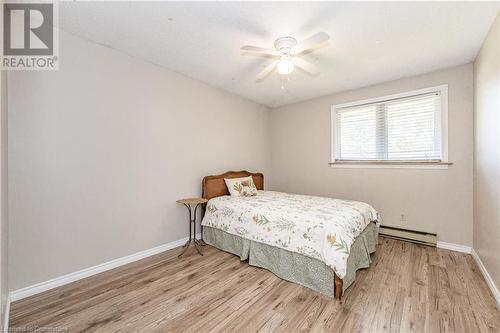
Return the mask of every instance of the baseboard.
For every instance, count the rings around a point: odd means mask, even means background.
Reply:
[[[476,251],[472,248],[472,255],[476,262],[480,270],[490,289],[492,294],[496,301],[498,306],[500,307],[500,293],[492,278],[485,267]]]
[[[184,238],[146,250],[139,252],[104,263],[62,276],[54,278],[50,280],[10,292],[10,301],[14,302],[33,295],[44,292],[51,289],[62,286],[105,271],[133,262],[183,245],[188,240],[188,236]],[[201,234],[197,234],[198,239]]]
[[[464,253],[471,254],[472,250],[472,247],[468,246],[461,245],[452,243],[449,243],[438,241],[436,247],[437,245],[437,248],[445,249]]]
[[[6,301],[4,312],[2,332],[8,332],[9,323],[10,305],[11,299],[10,301],[10,296],[7,296]]]

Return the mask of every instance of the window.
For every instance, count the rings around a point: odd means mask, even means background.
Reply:
[[[436,87],[347,104],[332,106],[332,164],[349,163],[408,164],[447,164],[447,85]]]

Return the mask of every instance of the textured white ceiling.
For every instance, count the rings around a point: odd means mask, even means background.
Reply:
[[[499,9],[499,2],[262,2],[60,2],[60,26],[64,30],[165,67],[257,102],[273,107],[292,103],[332,93],[440,69],[473,61]],[[322,30],[331,36],[329,46],[303,57],[319,67],[321,74],[313,78],[299,70],[295,70],[285,92],[281,89],[278,75],[271,75],[264,82],[255,83],[255,76],[272,60],[240,55],[239,47],[248,44],[272,48],[273,41],[279,36],[290,35],[300,40]]]

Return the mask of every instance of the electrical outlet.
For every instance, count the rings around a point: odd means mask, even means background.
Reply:
[[[403,223],[407,222],[407,219],[405,214],[404,213],[400,215],[400,222]]]

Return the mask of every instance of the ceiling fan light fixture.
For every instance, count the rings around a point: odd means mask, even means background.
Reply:
[[[302,55],[310,53],[324,46],[329,39],[329,35],[323,32],[318,32],[300,43],[294,38],[289,36],[281,37],[276,40],[274,44],[274,50],[250,45],[245,45],[240,48],[244,55],[255,55],[273,59],[273,61],[265,66],[257,76],[256,82],[261,82],[272,72],[276,70],[284,79],[289,79],[288,75],[292,73],[295,66],[313,76],[320,73],[316,66],[301,58]]]
[[[278,73],[282,75],[286,75],[290,74],[293,70],[294,69],[294,65],[293,62],[288,59],[281,59],[277,64],[277,69]]]

